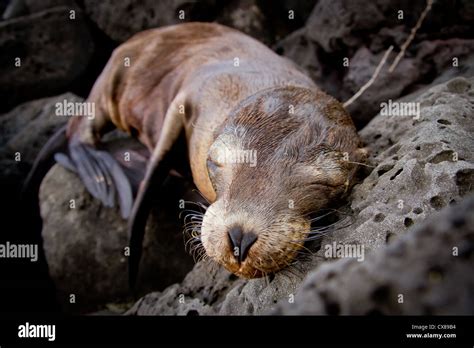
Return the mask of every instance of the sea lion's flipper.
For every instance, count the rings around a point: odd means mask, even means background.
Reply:
[[[37,201],[39,188],[42,180],[54,163],[54,154],[59,151],[63,151],[67,146],[66,125],[64,125],[55,132],[42,148],[38,154],[29,173],[23,185],[21,195],[21,199],[24,205],[31,200]]]
[[[75,166],[69,158],[68,156],[63,153],[56,153],[54,156],[54,158],[56,162],[70,171],[74,172],[75,173],[77,172]]]
[[[66,168],[77,173],[91,195],[99,200],[107,207],[114,207],[115,203],[115,197],[118,197],[119,204],[122,217],[126,219],[130,216],[133,203],[133,197],[131,184],[124,171],[116,160],[112,155],[105,151],[99,150],[90,145],[81,143],[72,142],[69,146],[69,156],[61,153],[54,156],[57,162]]]
[[[130,254],[129,259],[129,284],[131,289],[133,289],[138,275],[138,271],[142,252],[142,247],[145,231],[146,224],[156,193],[160,188],[168,175],[170,170],[175,148],[180,134],[183,129],[183,125],[175,115],[167,115],[161,131],[161,135],[150,159],[144,179],[140,185],[138,192],[129,221]]]
[[[158,162],[151,163],[142,184],[139,189],[129,222],[130,251],[129,264],[129,284],[132,289],[137,279],[139,266],[141,257],[146,224],[152,204],[156,197],[156,193],[160,188],[169,173],[170,168],[170,156],[166,155],[163,159]]]

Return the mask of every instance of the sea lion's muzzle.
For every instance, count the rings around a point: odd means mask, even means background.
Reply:
[[[274,273],[291,264],[302,246],[301,242],[310,230],[310,225],[305,218],[299,216],[288,210],[286,212],[275,210],[267,215],[257,209],[244,209],[236,207],[234,202],[219,200],[209,206],[203,218],[201,229],[200,239],[205,252],[208,257],[225,267],[229,271],[243,278],[255,278]]]

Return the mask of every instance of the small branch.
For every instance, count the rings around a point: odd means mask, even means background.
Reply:
[[[406,50],[411,42],[414,38],[418,29],[419,29],[424,19],[431,8],[433,3],[433,0],[427,0],[427,4],[425,8],[421,14],[416,24],[412,29],[410,34],[406,41],[403,44],[400,51],[393,62],[389,69],[389,72],[392,73],[398,64],[401,59],[404,55]]]
[[[390,46],[385,53],[383,57],[378,65],[375,70],[374,73],[367,83],[362,86],[357,93],[353,95],[350,99],[345,102],[344,102],[343,106],[346,107],[348,106],[356,100],[366,89],[370,87],[377,77],[380,72],[382,67],[385,63],[389,55],[393,49],[393,46]]]

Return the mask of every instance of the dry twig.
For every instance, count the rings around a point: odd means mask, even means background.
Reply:
[[[382,59],[376,68],[373,75],[372,76],[367,83],[366,83],[359,89],[357,93],[353,95],[350,99],[345,102],[344,102],[343,106],[346,107],[356,100],[367,88],[369,88],[372,83],[373,83],[380,72],[382,67],[385,63],[390,53],[393,49],[393,45],[392,47],[391,45],[385,53]]]
[[[406,50],[411,42],[414,38],[418,29],[419,29],[424,19],[431,8],[433,3],[433,0],[427,0],[427,4],[424,10],[421,14],[416,24],[412,29],[410,34],[406,41],[403,44],[400,51],[393,62],[389,69],[389,72],[392,73],[405,53]]]

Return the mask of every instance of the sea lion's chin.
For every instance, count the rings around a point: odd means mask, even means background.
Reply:
[[[276,245],[272,246],[263,242],[256,241],[243,260],[236,255],[229,246],[223,243],[222,247],[217,250],[215,245],[208,245],[205,241],[203,244],[207,254],[215,261],[232,273],[240,277],[249,279],[254,278],[259,278],[267,275],[276,273],[292,263],[296,257],[298,248],[292,247],[282,248]]]
[[[252,279],[253,278],[259,278],[267,274],[263,272],[262,271],[257,269],[252,266],[252,262],[250,260],[243,263],[244,264],[228,263],[223,263],[222,265],[230,272],[242,278]],[[272,272],[273,273],[277,271]]]

